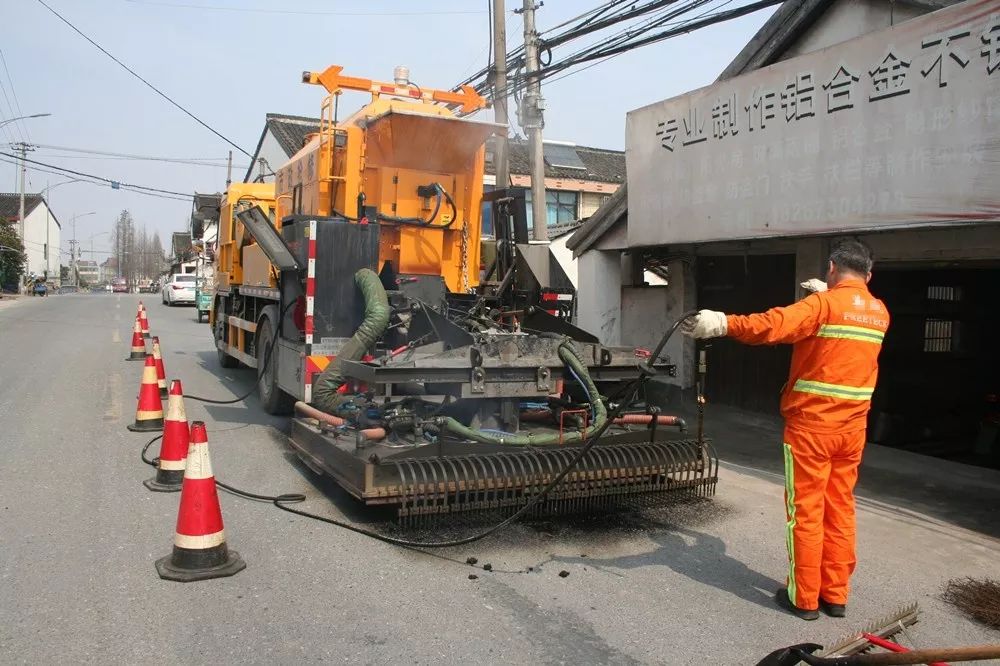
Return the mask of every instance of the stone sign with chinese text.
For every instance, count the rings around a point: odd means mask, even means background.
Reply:
[[[627,165],[629,200],[628,243],[632,246],[814,234],[1000,221],[1000,5],[994,0],[972,0],[885,29],[630,112],[627,119]]]

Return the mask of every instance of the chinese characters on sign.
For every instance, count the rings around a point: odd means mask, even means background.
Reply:
[[[853,109],[863,102],[872,103],[911,93],[910,69],[912,63],[920,76],[919,82],[944,88],[952,77],[969,68],[974,52],[984,60],[985,76],[993,76],[1000,68],[1000,14],[994,14],[979,32],[967,28],[955,29],[930,35],[922,39],[920,53],[904,55],[892,47],[877,61],[867,65],[839,63],[830,73],[825,83],[814,84],[814,72],[799,72],[779,89],[758,86],[749,91],[741,106],[738,93],[733,91],[716,98],[708,110],[692,105],[683,117],[660,119],[656,125],[656,136],[660,146],[671,153],[681,148],[737,136],[741,131],[759,132],[778,122],[792,123],[815,117],[817,112],[829,114]],[[981,46],[973,41],[977,35]]]
[[[628,244],[642,246],[923,227],[996,220],[1000,212],[1000,72],[1000,9],[997,0],[968,0],[835,45],[779,61],[707,87],[629,112],[626,124],[629,203]]]

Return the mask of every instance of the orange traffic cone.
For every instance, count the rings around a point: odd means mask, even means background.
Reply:
[[[145,308],[141,300],[139,301],[138,308],[137,318],[139,318],[141,326],[141,330],[144,338],[150,338],[149,326]]]
[[[167,383],[165,377],[165,371],[160,349],[158,336],[152,337],[152,354],[156,369],[158,389],[162,398],[167,396]]]
[[[168,580],[189,582],[233,575],[244,569],[246,564],[236,551],[228,551],[216,485],[211,465],[204,422],[196,421],[191,425],[191,440],[186,462],[173,550],[171,554],[156,561],[155,566],[160,577]]]
[[[157,383],[155,362],[152,355],[147,355],[145,366],[143,370],[138,399],[135,423],[127,426],[130,431],[137,432],[150,432],[162,430],[164,426],[162,403]]]
[[[143,482],[148,489],[159,492],[176,492],[181,490],[188,448],[191,440],[183,402],[183,393],[181,382],[175,379],[171,383],[166,411],[156,476]]]
[[[146,350],[145,343],[141,331],[141,325],[138,316],[134,324],[130,355],[126,360],[132,361],[145,360],[146,356]]]

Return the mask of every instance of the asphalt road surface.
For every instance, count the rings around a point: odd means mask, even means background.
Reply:
[[[149,493],[140,482],[152,475],[138,455],[148,436],[125,430],[133,418],[141,364],[125,362],[138,296],[95,294],[0,302],[0,579],[0,663],[357,663],[752,664],[774,648],[803,641],[827,642],[915,599],[924,611],[912,634],[921,647],[1000,641],[997,635],[961,617],[937,597],[949,577],[996,575],[1000,541],[890,505],[866,502],[860,512],[860,563],[848,619],[805,623],[775,608],[769,597],[785,576],[781,479],[765,471],[724,466],[716,498],[649,513],[600,520],[520,524],[480,543],[431,555],[405,550],[227,494],[220,495],[229,545],[244,556],[248,568],[234,577],[184,585],[158,579],[152,563],[171,550],[179,495]],[[237,486],[265,494],[305,492],[307,510],[389,528],[297,462],[285,440],[286,421],[262,414],[253,398],[237,405],[215,406],[187,401],[187,417],[206,421],[216,476]],[[168,377],[182,379],[186,393],[222,398],[238,395],[253,384],[252,370],[220,370],[207,326],[196,324],[193,308],[165,308],[153,294],[146,298],[152,332],[160,337]],[[464,564],[469,556],[494,567],[487,573]],[[449,537],[469,533],[469,525],[449,528]]]

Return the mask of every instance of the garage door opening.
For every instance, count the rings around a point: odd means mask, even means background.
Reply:
[[[885,302],[893,318],[880,355],[880,372],[869,421],[869,441],[965,463],[1000,469],[1000,335],[1000,309],[997,305],[1000,288],[1000,270],[993,268],[898,268],[878,266],[871,283],[871,291]]]
[[[699,256],[697,263],[698,307],[736,314],[749,314],[792,303],[795,296],[795,255],[750,255],[746,256]],[[779,406],[781,388],[787,379],[792,348],[788,345],[768,346],[747,346],[725,338],[706,343],[708,367],[706,394],[709,401],[759,412],[777,414]]]

